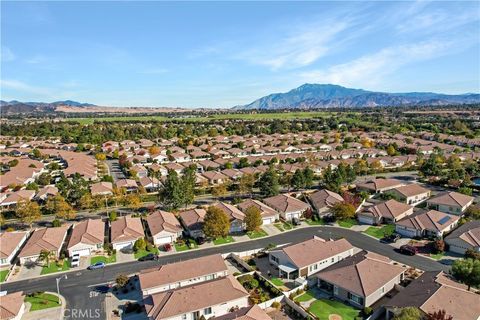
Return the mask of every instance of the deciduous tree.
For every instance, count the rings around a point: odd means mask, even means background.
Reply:
[[[28,224],[31,228],[34,222],[35,222],[41,219],[41,216],[40,209],[39,205],[35,202],[28,201],[27,199],[21,199],[21,200],[17,202],[16,212],[16,216],[24,223]]]
[[[258,207],[254,206],[250,206],[247,210],[246,209],[244,223],[245,221],[247,231],[254,231],[258,229],[262,224],[262,220],[261,211]]]
[[[207,210],[204,220],[203,230],[206,236],[215,239],[221,237],[227,237],[230,229],[230,221],[226,213],[221,209],[214,206],[210,206]]]

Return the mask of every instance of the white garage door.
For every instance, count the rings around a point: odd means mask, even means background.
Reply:
[[[113,248],[117,250],[120,250],[125,248],[126,249],[132,249],[133,247],[133,243],[131,242],[127,242],[125,243],[121,243],[113,244]]]
[[[414,230],[400,228],[396,228],[396,232],[402,235],[403,236],[407,237],[412,238],[416,236],[416,231]]]
[[[158,245],[170,243],[172,242],[172,237],[170,236],[166,237],[160,237],[155,239],[156,244]]]
[[[274,219],[272,218],[263,218],[262,221],[263,221],[263,225],[270,224],[274,222]]]
[[[373,218],[365,216],[359,216],[358,219],[360,223],[369,224],[373,224]]]
[[[80,256],[86,256],[90,255],[90,249],[87,248],[85,249],[72,250],[72,256],[76,254],[78,254]]]

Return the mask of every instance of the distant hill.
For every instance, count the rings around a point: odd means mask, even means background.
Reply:
[[[330,108],[355,108],[385,106],[407,106],[417,105],[421,106],[432,105],[464,104],[475,103],[480,103],[480,94],[471,94],[451,95],[425,92],[393,93],[377,92],[348,88],[337,85],[327,84],[306,84],[285,93],[275,93],[258,99],[249,104],[240,106],[233,107],[236,109],[263,109],[267,110],[276,109],[286,109],[290,108],[295,109]]]
[[[58,101],[50,103],[38,102],[22,102],[14,100],[10,101],[6,101],[0,100],[0,110],[2,114],[28,113],[51,113],[55,112],[58,108],[63,107],[73,107],[78,108],[93,107],[96,105],[87,103],[82,103],[70,100],[62,101]]]

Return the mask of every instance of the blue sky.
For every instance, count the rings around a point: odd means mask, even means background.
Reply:
[[[390,92],[429,91],[448,93],[480,92],[480,2],[378,1],[374,2],[151,2],[7,2],[1,1],[1,96],[2,100],[49,101],[69,99],[101,105],[139,106],[227,107],[248,103],[266,94],[287,91],[304,83],[333,83],[351,87]]]

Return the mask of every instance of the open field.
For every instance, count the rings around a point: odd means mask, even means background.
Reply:
[[[199,122],[204,122],[214,120],[267,120],[278,119],[282,120],[291,119],[308,119],[310,118],[332,116],[332,112],[315,111],[313,112],[288,112],[266,113],[253,113],[249,114],[237,113],[216,114],[208,116],[196,117],[186,117],[179,114],[179,116],[174,118],[162,116],[123,116],[92,118],[74,118],[62,119],[66,121],[75,121],[81,124],[91,124],[95,121],[102,122],[127,121],[129,122],[138,121],[176,121]]]

